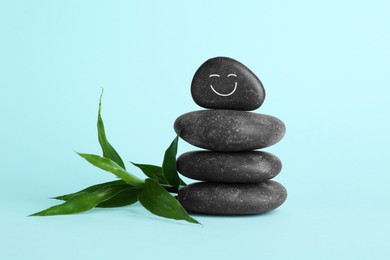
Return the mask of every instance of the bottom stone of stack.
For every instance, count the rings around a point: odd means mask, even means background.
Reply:
[[[188,185],[179,191],[178,196],[178,200],[186,210],[196,213],[216,215],[235,215],[258,214],[272,210],[283,204],[287,197],[287,191],[282,185],[277,182],[268,180],[264,182],[249,184],[228,184],[200,182]]]

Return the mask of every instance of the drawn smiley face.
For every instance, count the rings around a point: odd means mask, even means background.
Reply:
[[[221,93],[221,91],[216,90],[216,85],[215,83],[213,87],[213,82],[210,83],[210,87],[213,92],[218,95],[224,97],[230,96],[231,95],[236,91],[238,83],[237,82],[237,78],[238,78],[236,74],[232,73],[230,73],[225,77],[234,79],[233,88],[230,92],[226,93]],[[221,77],[221,75],[219,74],[211,74],[210,73],[209,78],[213,78],[217,79]]]
[[[216,57],[208,60],[201,65],[194,74],[191,85],[191,93],[194,100],[197,104],[205,108],[216,109],[221,109],[244,110],[249,111],[257,108],[264,102],[265,94],[262,84],[255,74],[244,65],[236,60],[226,57]]]

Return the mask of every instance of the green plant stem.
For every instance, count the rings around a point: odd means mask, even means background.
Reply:
[[[111,159],[92,154],[78,153],[78,154],[90,163],[95,166],[101,169],[112,173],[127,183],[135,187],[143,187],[145,183],[144,180],[141,179],[134,175],[129,173],[115,162]]]

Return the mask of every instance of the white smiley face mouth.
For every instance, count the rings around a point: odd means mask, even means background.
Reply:
[[[227,94],[220,93],[214,89],[212,85],[210,83],[210,86],[213,92],[220,96],[225,96],[223,97],[232,95],[236,90],[237,88],[237,82],[235,82],[235,85],[233,91]]]
[[[235,81],[234,88],[231,92],[226,94],[218,92],[218,91],[214,89],[212,85],[210,83],[210,88],[211,88],[213,92],[220,96],[223,96],[224,97],[232,95],[236,90],[237,88],[237,81]],[[208,76],[211,78],[212,77],[220,77],[220,75],[218,74],[212,74]],[[235,74],[230,74],[226,77],[236,77],[237,79],[237,75]]]

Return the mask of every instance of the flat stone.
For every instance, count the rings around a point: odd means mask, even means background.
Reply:
[[[202,110],[184,114],[177,118],[174,124],[174,128],[176,132],[182,139],[195,146],[215,151],[231,152],[236,151],[247,151],[264,148],[273,145],[282,139],[285,133],[285,126],[282,121],[272,116],[248,112],[233,110]]]
[[[261,183],[251,184],[222,184],[201,182],[188,185],[179,191],[178,196],[178,200],[186,210],[196,213],[218,215],[231,215],[260,214],[272,210],[283,204],[287,197],[287,191],[282,185],[274,181],[266,181]]]
[[[183,175],[189,178],[199,180],[210,182],[225,183],[256,183],[271,179],[280,173],[282,166],[280,159],[274,155],[270,153],[260,151],[240,152],[234,152],[228,153],[224,152],[202,151],[195,151],[185,153],[178,157],[177,162],[177,170]]]
[[[265,99],[265,92],[262,83],[252,71],[244,65],[233,59],[225,57],[217,57],[208,60],[199,67],[193,78],[191,86],[191,93],[194,100],[198,105],[205,108],[218,109],[224,109],[243,110],[247,111],[259,108]]]

